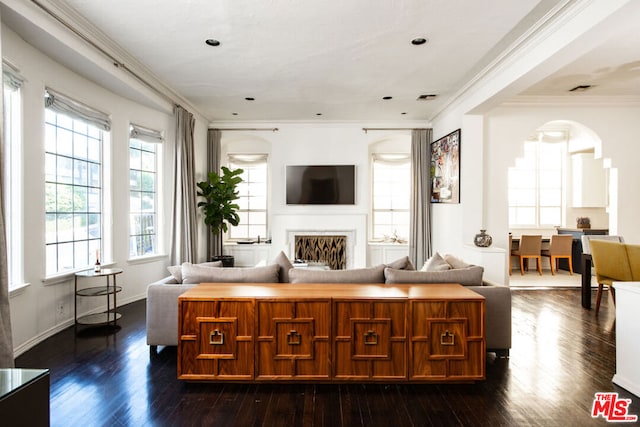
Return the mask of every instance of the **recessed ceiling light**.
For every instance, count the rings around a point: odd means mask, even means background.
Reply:
[[[205,43],[210,46],[219,46],[221,44],[220,41],[219,41],[215,39],[207,39],[206,41],[205,39]]]
[[[256,99],[252,97],[245,97],[245,100],[249,101],[253,101]]]
[[[321,116],[323,114],[321,113],[316,113],[317,116]]]
[[[414,38],[411,42],[411,44],[416,45],[420,45],[424,44],[429,40],[425,38]]]
[[[586,84],[588,85],[579,85],[569,90],[571,92],[583,92],[593,88],[593,87],[594,86]]]
[[[406,112],[402,112],[401,115],[405,115],[408,113]]]
[[[232,115],[236,116],[239,114],[237,112],[233,112]]]
[[[392,96],[385,96],[381,99],[386,100],[391,100],[392,98]]]
[[[422,94],[424,95],[419,95],[417,99],[419,101],[423,101],[435,99],[438,96],[435,94]]]

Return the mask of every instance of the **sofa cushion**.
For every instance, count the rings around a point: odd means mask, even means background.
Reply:
[[[299,268],[293,268],[289,270],[289,275],[290,283],[384,283],[384,265],[374,267],[345,270],[318,270]]]
[[[289,283],[289,271],[293,266],[290,261],[288,257],[281,251],[276,257],[272,263],[279,265],[279,281],[282,283]]]
[[[183,284],[194,284],[216,282],[225,282],[234,283],[238,282],[257,283],[278,283],[279,279],[279,264],[273,264],[261,267],[245,268],[241,268],[229,267],[225,268],[219,267],[208,267],[184,262],[182,265],[182,270]]]
[[[389,268],[385,268],[384,272],[385,278],[385,283],[389,284],[434,283],[458,283],[467,286],[478,286],[482,285],[482,278],[484,270],[482,266],[471,266],[463,269],[452,269],[445,271],[414,271],[398,270]]]
[[[390,263],[385,265],[387,267],[402,270],[415,270],[415,268],[408,256],[405,256]]]
[[[182,283],[183,278],[182,277],[182,265],[171,266],[167,267],[169,272],[175,279],[178,284]],[[222,261],[215,261],[213,262],[209,262],[197,264],[201,266],[212,267],[222,267]]]
[[[450,254],[445,254],[443,257],[446,262],[450,265],[452,269],[457,269],[466,268],[472,265],[468,263],[467,263],[460,258]]]
[[[445,261],[437,251],[435,254],[426,261],[420,271],[442,271],[451,269],[451,265]]]

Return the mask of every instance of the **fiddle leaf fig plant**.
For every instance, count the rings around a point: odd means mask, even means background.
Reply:
[[[205,225],[210,226],[211,232],[215,234],[220,234],[228,230],[228,224],[235,226],[239,225],[240,219],[238,214],[239,206],[232,202],[240,197],[238,195],[237,187],[242,181],[241,175],[244,171],[240,168],[232,170],[227,167],[221,166],[222,175],[212,171],[207,175],[207,180],[197,183],[198,190],[197,195],[205,199],[196,205],[203,209]]]

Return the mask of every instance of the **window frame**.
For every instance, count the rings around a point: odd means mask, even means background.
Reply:
[[[5,209],[8,279],[8,289],[10,293],[26,286],[24,274],[24,246],[23,242],[24,230],[23,215],[24,211],[23,190],[24,186],[23,177],[22,122],[23,118],[21,85],[23,79],[12,71],[8,72],[3,70],[3,110],[4,130],[3,140],[5,154],[3,168],[4,178],[6,185],[3,193]]]
[[[54,151],[50,151],[46,141],[47,137],[45,132],[45,159],[51,154],[56,161],[55,180],[50,182],[47,175],[47,168],[45,160],[45,223],[48,223],[47,216],[61,214],[74,216],[79,215],[98,215],[99,238],[91,238],[88,223],[86,238],[75,238],[76,226],[72,225],[71,230],[74,235],[71,240],[65,241],[60,240],[57,217],[56,222],[55,240],[48,240],[49,231],[45,229],[45,279],[51,279],[87,269],[93,266],[97,258],[104,265],[109,257],[108,233],[104,219],[109,215],[110,207],[107,202],[107,192],[104,187],[104,183],[108,181],[109,157],[107,147],[109,143],[109,129],[101,129],[87,120],[60,112],[45,105],[45,115],[44,119],[45,131],[48,126],[52,126],[56,134],[55,141],[56,147]],[[62,185],[71,186],[73,197],[72,205],[75,203],[76,188],[87,188],[86,209],[76,211],[74,207],[70,212],[61,212],[58,208],[58,200],[56,196],[56,210],[52,211],[48,210],[46,198],[50,196],[47,189],[49,184],[57,186]],[[99,170],[97,174],[98,185],[90,185],[88,175],[86,185],[82,185],[74,183],[76,166],[72,166],[71,183],[61,182],[57,164],[59,157],[70,160],[72,165],[85,163],[88,171],[90,165],[97,166]],[[77,134],[87,138],[87,154],[85,159],[78,157],[74,151],[74,143],[71,144],[71,154],[62,154],[58,146],[58,129],[70,132],[73,139]],[[70,243],[74,246],[71,251],[73,260],[70,268],[60,269],[59,244]],[[86,254],[86,265],[80,261],[76,252],[77,243],[87,241]],[[89,140],[97,140],[99,145],[97,149],[97,160],[89,161]],[[50,246],[57,246],[56,251],[55,270],[49,270],[49,250]],[[99,209],[95,212],[91,212],[89,198],[90,189],[94,191],[93,198],[95,203],[99,203]],[[71,123],[71,129],[59,126],[59,117],[62,117]],[[84,133],[76,131],[75,127],[76,123],[87,129]],[[48,121],[48,114],[55,114],[55,124]]]
[[[257,213],[264,214],[265,223],[257,225],[261,227],[264,226],[264,234],[249,235],[248,233],[253,224],[241,221],[238,226],[230,226],[224,237],[226,241],[235,242],[251,239],[257,239],[259,235],[261,240],[267,240],[270,232],[269,229],[269,157],[267,153],[227,153],[227,164],[230,169],[242,168],[244,170],[243,175],[247,174],[248,169],[256,165],[264,165],[264,208],[252,209],[250,201],[253,196],[251,194],[244,196],[240,193],[240,197],[247,197],[249,209],[240,209],[236,212],[242,216],[244,213],[248,219],[252,213]],[[237,231],[241,227],[247,227],[247,233],[242,235],[233,235],[233,231]],[[243,181],[249,186],[251,182],[247,182],[243,177]]]
[[[376,164],[386,164],[390,165],[394,164],[401,165],[405,168],[409,178],[405,188],[409,188],[411,184],[411,157],[410,153],[402,152],[375,152],[371,154],[371,193],[370,210],[371,216],[369,236],[370,235],[369,241],[373,242],[406,243],[409,238],[410,219],[406,224],[393,222],[389,224],[378,225],[381,227],[390,225],[395,230],[389,234],[377,235],[376,232],[377,225],[376,218],[377,214],[384,213],[389,213],[392,217],[399,213],[405,214],[409,220],[410,211],[410,193],[407,193],[406,208],[394,208],[393,194],[389,194],[391,208],[387,209],[376,209],[375,204],[375,200],[377,196],[375,187],[376,179]],[[396,224],[406,227],[406,236],[402,232],[398,234]]]
[[[566,134],[560,139],[547,139],[544,132],[538,132],[537,137],[525,141],[525,144],[529,143],[535,144],[533,151],[524,147],[524,155],[515,160],[527,161],[527,153],[533,152],[535,157],[533,160],[535,164],[533,168],[520,168],[516,165],[508,168],[507,174],[509,175],[513,172],[522,171],[534,172],[534,177],[535,185],[528,187],[512,187],[511,184],[514,180],[508,176],[507,181],[507,201],[508,209],[509,227],[515,229],[537,229],[550,228],[556,226],[561,226],[564,222],[564,218],[567,207],[566,198],[567,166],[566,168],[567,148],[567,139]],[[543,154],[542,144],[557,144],[557,150],[560,155],[558,163],[559,167],[555,168],[543,167],[544,162],[542,158]],[[534,192],[535,196],[534,205],[529,205],[519,204],[512,201],[511,193],[518,190],[522,191],[527,188]],[[534,215],[535,219],[534,223],[512,222],[512,209],[529,208],[534,210]],[[541,177],[544,171],[553,171],[559,173],[560,177],[558,181],[558,185],[553,187],[546,187],[541,184]],[[543,204],[541,201],[541,195],[545,189],[559,191],[559,204]],[[559,209],[558,219],[557,223],[541,223],[541,209]]]
[[[129,260],[136,260],[154,257],[161,255],[163,250],[161,234],[159,233],[161,217],[161,208],[162,152],[163,132],[142,127],[131,123],[129,129],[128,162],[130,179],[129,181],[128,230],[129,252],[128,256]],[[132,190],[131,185],[132,161],[131,150],[138,150],[142,156],[142,152],[153,153],[153,171],[142,171],[142,157],[140,161],[141,168],[138,172],[150,172],[154,174],[153,197],[153,214],[154,232],[143,235],[153,236],[153,252],[146,254],[132,254],[131,249],[131,239],[136,235],[132,235],[132,223],[134,212],[132,209],[132,192],[135,191],[141,193],[151,193],[143,190]],[[154,147],[154,152],[142,149],[142,144],[146,145],[150,145]],[[131,147],[134,140],[141,144],[140,148]],[[142,210],[136,213],[141,216],[145,211]]]

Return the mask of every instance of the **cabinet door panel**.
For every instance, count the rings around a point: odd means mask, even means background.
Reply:
[[[186,379],[228,379],[249,380],[253,379],[253,300],[245,300],[241,301],[181,301],[181,315],[180,319],[181,331],[180,337],[179,378]]]
[[[404,301],[379,300],[375,301],[334,301],[334,376],[339,379],[391,379],[406,378],[406,305]]]
[[[483,379],[485,374],[484,369],[485,346],[484,335],[484,300],[476,301],[411,301],[410,326],[410,357],[409,378],[416,380],[466,380]]]
[[[329,299],[320,301],[292,301],[284,302],[262,301],[258,302],[258,345],[256,354],[257,360],[257,379],[329,379],[329,323],[331,306]]]

